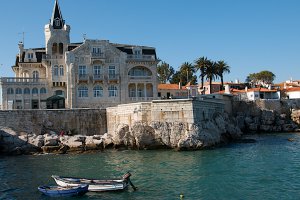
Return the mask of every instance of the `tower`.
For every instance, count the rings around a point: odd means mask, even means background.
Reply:
[[[58,0],[55,0],[54,6],[51,19],[49,24],[45,25],[45,38],[46,50],[46,54],[51,55],[63,55],[67,49],[67,47],[70,42],[70,26],[65,24],[65,22],[62,16],[60,8],[58,2]]]

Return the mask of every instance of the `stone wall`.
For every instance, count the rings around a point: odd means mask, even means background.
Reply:
[[[0,127],[12,128],[16,132],[22,132],[31,133],[37,135],[53,132],[58,133],[62,130],[66,132],[71,131],[72,134],[91,135],[103,135],[107,130],[106,111],[98,109],[74,109],[70,110],[66,109],[67,110],[20,110],[0,111]]]
[[[112,145],[116,147],[125,146],[125,148],[149,149],[164,148],[193,149],[201,149],[219,144],[228,140],[239,137],[241,133],[240,129],[235,126],[236,122],[231,119],[224,111],[224,104],[214,100],[185,99],[177,100],[157,100],[150,103],[141,103],[121,105],[107,109],[108,129],[108,133],[104,139],[104,146]]]

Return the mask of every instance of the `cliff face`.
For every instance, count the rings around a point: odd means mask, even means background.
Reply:
[[[235,124],[236,122],[229,118],[227,114],[215,114],[213,119],[200,121],[196,123],[168,122],[151,121],[151,123],[145,123],[138,121],[131,127],[127,124],[118,124],[116,130],[111,134],[107,135],[104,141],[104,146],[111,146],[112,144],[117,147],[124,146],[139,149],[174,148],[172,149],[187,150],[193,150],[211,147],[235,138],[238,138],[242,133],[239,128]]]
[[[298,126],[296,118],[297,118],[297,109],[292,109],[293,106],[288,102],[283,102],[278,101],[279,104],[274,109],[270,108],[266,109],[266,106],[261,108],[261,104],[256,102],[234,102],[233,117],[235,117],[238,122],[239,128],[245,133],[257,133],[280,132],[291,132],[297,130]]]

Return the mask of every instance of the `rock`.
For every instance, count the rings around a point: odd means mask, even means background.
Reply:
[[[42,149],[43,153],[51,153],[58,152],[59,151],[61,147],[59,146],[44,146],[40,149]]]
[[[59,139],[57,135],[46,135],[44,139],[44,146],[58,146],[58,143]]]

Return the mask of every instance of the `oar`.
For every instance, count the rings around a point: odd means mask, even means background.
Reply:
[[[131,185],[134,191],[138,190],[136,189],[138,188],[134,186],[130,179],[128,179],[129,184]]]

